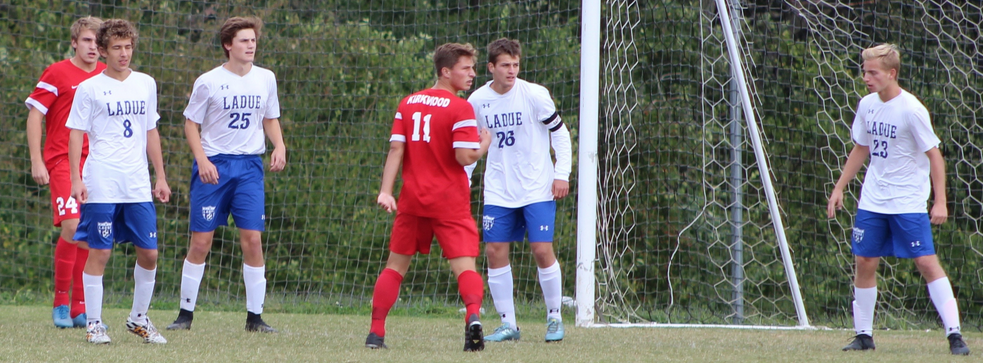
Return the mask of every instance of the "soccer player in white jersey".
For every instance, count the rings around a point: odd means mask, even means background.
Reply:
[[[867,169],[852,235],[852,251],[856,258],[855,294],[853,313],[856,336],[843,350],[875,350],[872,326],[877,296],[876,273],[880,257],[886,256],[913,259],[917,268],[927,282],[930,297],[941,317],[952,355],[969,355],[969,350],[961,336],[958,308],[950,283],[934,249],[931,224],[943,224],[947,218],[944,160],[938,147],[940,140],[934,133],[928,111],[917,98],[900,87],[897,80],[901,65],[899,49],[892,44],[883,44],[863,50],[863,79],[870,93],[859,102],[852,128],[852,135],[855,145],[831,194],[827,208],[828,217],[833,218],[843,205],[843,191],[856,175],[869,156],[871,160]],[[927,212],[926,201],[934,188],[934,203]]]
[[[72,195],[82,205],[80,221],[74,239],[88,244],[90,251],[83,274],[87,327],[87,342],[107,345],[111,341],[102,320],[103,276],[114,243],[132,242],[136,250],[137,262],[134,268],[134,294],[132,308],[126,323],[127,329],[149,343],[166,343],[147,315],[154,289],[158,256],[156,214],[153,196],[166,203],[172,194],[166,181],[157,123],[160,117],[157,111],[157,86],[152,76],[129,69],[138,35],[135,27],[127,20],[109,19],[102,24],[95,35],[99,52],[106,60],[107,67],[105,71],[79,84],[66,125],[70,129],[68,158],[71,166],[80,163],[84,135],[88,136],[90,150],[80,175],[79,168],[70,168]],[[156,181],[152,190],[147,165],[148,155],[155,171]]]
[[[486,341],[520,340],[520,333],[514,313],[513,280],[509,258],[510,242],[521,242],[527,233],[530,246],[538,267],[538,275],[547,309],[547,325],[546,342],[560,341],[565,337],[561,313],[561,270],[553,249],[553,241],[556,201],[568,195],[572,160],[570,133],[560,119],[548,88],[517,78],[520,66],[521,48],[518,41],[502,38],[488,44],[488,69],[494,79],[472,93],[468,100],[474,109],[479,127],[489,130],[493,138],[488,153],[484,175],[483,237],[488,266],[488,284],[496,309],[501,316],[502,324],[494,333],[485,337]],[[555,167],[550,154],[551,144],[556,156]]]
[[[285,148],[279,121],[280,114],[276,78],[272,71],[253,65],[262,23],[258,18],[233,17],[226,21],[219,34],[227,62],[200,76],[196,81],[186,111],[185,135],[195,159],[192,169],[190,219],[191,239],[182,274],[180,310],[178,318],[167,329],[190,329],[206,258],[211,248],[215,228],[226,225],[230,212],[238,228],[243,256],[243,276],[246,294],[246,331],[277,332],[261,319],[266,291],[265,267],[261,235],[265,228],[264,174],[262,156],[266,152],[265,134],[274,146],[269,169],[276,173],[286,166]]]

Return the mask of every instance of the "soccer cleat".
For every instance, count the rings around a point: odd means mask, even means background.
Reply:
[[[72,318],[73,326],[73,327],[78,328],[86,328],[87,326],[87,315],[86,313],[82,313],[80,314],[74,318]]]
[[[482,325],[478,318],[477,314],[473,314],[469,317],[465,332],[465,338],[464,351],[482,351],[484,348],[484,343]]]
[[[375,333],[370,332],[366,339],[365,347],[373,349],[389,349],[384,343],[384,337],[376,335]]]
[[[851,343],[841,349],[844,351],[856,351],[875,350],[875,345],[872,336],[863,334],[856,335]]]
[[[948,335],[947,340],[949,340],[951,354],[956,355],[969,355],[970,351],[963,339],[961,333],[955,333]]]
[[[520,340],[520,332],[518,328],[514,328],[508,323],[503,323],[503,325],[495,329],[494,333],[483,338],[487,342],[517,341]]]
[[[193,320],[193,312],[183,309],[179,310],[179,315],[174,322],[166,327],[167,330],[190,330],[191,325]]]
[[[245,326],[245,330],[249,332],[275,333],[279,332],[273,328],[263,321],[260,315],[248,312],[247,313],[247,321]]]
[[[65,305],[59,305],[61,306],[54,307],[52,311],[52,318],[55,326],[59,328],[70,328],[74,325],[73,321],[70,317],[70,311],[69,306]]]
[[[144,339],[144,343],[163,344],[167,343],[167,340],[161,335],[153,324],[148,315],[146,324],[139,324],[128,317],[126,324],[127,330]]]
[[[87,326],[86,339],[89,343],[98,344],[109,344],[111,340],[106,331],[104,324],[88,323]]]
[[[549,318],[547,322],[547,331],[545,335],[545,342],[558,342],[563,340],[564,336],[564,328],[563,323],[559,319],[553,318]]]

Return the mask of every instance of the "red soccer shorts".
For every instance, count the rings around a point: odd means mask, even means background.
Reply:
[[[67,157],[57,162],[48,170],[49,174],[49,183],[53,213],[54,226],[60,227],[64,220],[80,218],[81,205],[71,196],[71,182],[69,164]],[[83,156],[81,162],[84,166],[85,159]]]
[[[448,259],[462,257],[477,257],[479,253],[478,235],[475,221],[471,216],[455,219],[442,219],[421,217],[397,212],[392,232],[390,244],[390,251],[400,254],[413,255],[418,252],[422,254],[429,254],[434,236],[436,236],[438,243],[443,251],[442,256]]]

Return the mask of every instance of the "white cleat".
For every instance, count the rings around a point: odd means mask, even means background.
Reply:
[[[166,344],[167,340],[161,335],[153,324],[148,315],[146,325],[137,323],[128,317],[126,324],[127,330],[144,339],[144,343],[161,344]]]
[[[105,325],[100,322],[94,323],[90,321],[87,325],[86,339],[89,343],[96,344],[109,344],[111,340],[106,331]]]

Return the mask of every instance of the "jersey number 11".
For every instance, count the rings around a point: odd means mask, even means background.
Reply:
[[[427,142],[429,143],[431,139],[430,134],[430,122],[432,115],[430,114],[422,115],[421,112],[416,112],[412,114],[413,124],[413,132],[411,136],[411,141],[420,141],[421,137],[420,132],[421,114],[422,116],[423,124],[423,141]]]

